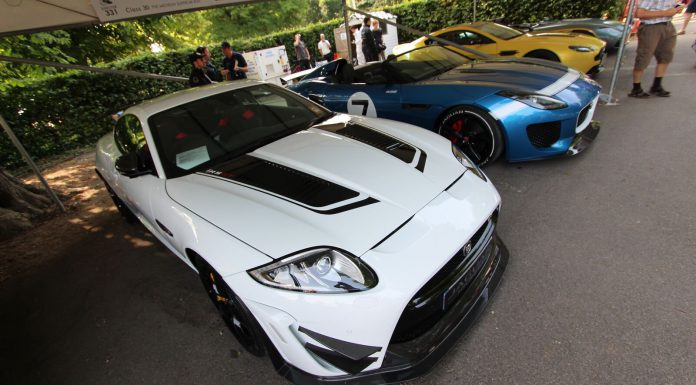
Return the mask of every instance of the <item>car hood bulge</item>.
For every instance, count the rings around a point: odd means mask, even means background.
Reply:
[[[568,68],[554,63],[544,63],[544,61],[531,59],[493,59],[475,61],[455,68],[431,80],[439,83],[446,82],[464,82],[469,85],[491,85],[501,89],[516,89],[541,90],[553,84],[569,72]]]
[[[425,143],[409,143],[360,124],[353,124],[346,115],[339,115],[325,124],[298,132],[231,161],[211,167],[207,170],[167,181],[167,191],[172,199],[219,228],[273,258],[279,258],[301,250],[321,246],[338,247],[360,256],[391,233],[432,200],[463,173],[464,169],[452,156],[444,157],[442,149],[449,147],[445,140],[436,142],[443,147],[436,149]],[[390,139],[399,143],[397,152],[387,150],[379,142]],[[380,125],[386,121],[374,120]]]

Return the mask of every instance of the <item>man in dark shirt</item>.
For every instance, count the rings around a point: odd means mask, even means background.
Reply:
[[[364,55],[366,62],[378,61],[378,52],[373,34],[370,28],[370,17],[365,17],[363,21],[363,26],[361,30],[362,46],[362,51]]]
[[[216,81],[222,81],[222,77],[221,75],[212,63],[210,59],[211,59],[211,55],[209,50],[207,46],[199,46],[195,51],[203,56],[203,60],[205,65],[205,70],[207,75],[211,80]]]
[[[222,76],[225,80],[232,80],[245,79],[247,78],[246,73],[248,70],[247,62],[241,54],[233,51],[229,42],[225,41],[220,46],[225,57],[222,63],[222,69],[220,72]]]
[[[201,86],[213,83],[206,73],[205,68],[205,64],[203,59],[203,55],[197,52],[193,53],[188,56],[192,66],[191,74],[189,78],[189,85],[192,87]]]
[[[305,70],[310,68],[309,60],[310,56],[309,52],[304,43],[301,39],[301,34],[298,33],[294,35],[294,40],[293,44],[296,52],[296,56],[299,67],[300,65],[300,70]]]

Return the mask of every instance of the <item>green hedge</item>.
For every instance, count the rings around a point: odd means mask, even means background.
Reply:
[[[81,72],[73,72],[51,77],[40,81],[29,81],[8,90],[0,96],[0,113],[8,122],[33,158],[40,158],[61,153],[70,149],[92,144],[113,126],[109,118],[110,114],[126,108],[137,102],[184,88],[183,83],[154,80]],[[188,65],[179,65],[181,55],[174,53],[152,57],[133,58],[113,65],[110,67],[179,75],[186,73]],[[0,138],[0,166],[8,168],[13,168],[24,164],[21,157],[6,135],[2,134]]]
[[[40,158],[60,153],[73,148],[92,144],[112,127],[109,115],[141,101],[182,89],[186,83],[169,82],[81,72],[69,72],[38,81],[27,81],[11,88],[0,95],[0,111],[33,157]],[[559,18],[594,17],[607,13],[612,17],[622,10],[624,0],[548,0],[544,2],[533,0],[504,0],[488,1],[478,0],[477,17],[481,21],[503,18],[511,22],[535,21],[545,17]],[[472,17],[472,0],[412,0],[385,10],[398,16],[399,23],[428,32],[450,25],[470,21]],[[316,47],[321,32],[333,40],[333,29],[342,24],[341,18],[330,21],[287,30],[244,41],[230,41],[236,51],[248,51],[285,45],[291,63],[295,61],[295,53],[292,43],[294,33],[300,32],[313,57],[317,56]],[[113,68],[188,77],[190,67],[186,56],[193,48],[186,48],[177,51],[161,54],[133,57],[108,65]],[[0,133],[0,167],[12,168],[24,163],[6,135]],[[222,57],[217,42],[210,45],[214,64],[221,64]],[[400,31],[400,41],[407,41],[414,37]]]

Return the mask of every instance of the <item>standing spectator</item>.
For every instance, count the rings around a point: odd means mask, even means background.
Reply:
[[[370,28],[370,17],[365,17],[363,21],[363,25],[361,31],[361,37],[362,51],[366,62],[372,62],[378,60],[377,49],[374,37]]]
[[[386,47],[383,41],[383,33],[380,27],[379,20],[376,19],[372,19],[372,32],[377,50],[378,54],[379,60],[385,60],[385,53]]]
[[[671,94],[662,87],[662,79],[673,58],[676,41],[676,31],[671,21],[673,16],[683,10],[683,5],[675,6],[674,0],[639,0],[635,16],[641,19],[641,26],[638,32],[638,44],[633,72],[633,88],[628,97],[645,98],[651,95],[662,97],[667,97]],[[654,55],[657,61],[654,81],[649,94],[642,89],[641,82],[644,70],[649,64]]]
[[[205,70],[207,75],[211,80],[216,81],[222,81],[222,76],[215,67],[210,60],[211,56],[209,49],[205,46],[199,46],[196,50],[196,52],[202,55],[205,66]]]
[[[189,86],[194,87],[201,86],[213,83],[206,73],[205,68],[205,64],[203,59],[203,55],[197,52],[194,52],[188,56],[192,67],[191,73],[189,79]]]
[[[365,58],[363,54],[362,47],[362,40],[360,30],[360,25],[355,25],[350,27],[354,40],[355,49],[355,53],[354,58],[358,65],[366,64]]]
[[[320,35],[320,40],[318,43],[318,48],[320,53],[323,57],[323,60],[330,61],[332,61],[333,58],[331,49],[331,45],[329,41],[325,39],[325,36],[322,32]]]
[[[220,71],[221,76],[226,80],[234,80],[245,79],[247,78],[246,73],[248,70],[248,66],[246,61],[240,53],[234,52],[229,42],[225,41],[221,43],[221,50],[225,57],[222,63],[222,68]]]
[[[297,33],[294,37],[295,39],[293,44],[295,49],[296,56],[299,67],[300,65],[300,70],[305,70],[310,68],[309,62],[310,58],[309,52],[304,43],[301,39],[301,34]]]
[[[696,0],[691,0],[688,4],[688,5],[684,14],[684,18],[683,25],[681,29],[678,33],[678,35],[682,35],[685,34],[688,25],[692,16],[696,11]]]

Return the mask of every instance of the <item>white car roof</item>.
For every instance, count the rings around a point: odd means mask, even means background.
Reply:
[[[233,90],[265,83],[251,80],[239,80],[232,81],[222,82],[205,86],[189,88],[142,102],[127,109],[125,113],[135,112],[130,110],[137,110],[147,117],[157,113],[183,104],[209,96]]]

